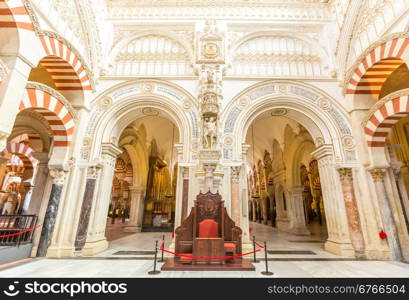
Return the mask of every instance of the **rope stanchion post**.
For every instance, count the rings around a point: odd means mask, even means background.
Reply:
[[[154,266],[153,270],[148,272],[149,275],[155,275],[160,274],[160,271],[158,270],[156,270],[157,254],[158,246],[158,242],[156,239],[155,246],[154,262]]]
[[[256,249],[256,244],[255,235],[253,235],[253,263],[258,263],[259,261],[257,260],[256,253],[257,252]]]
[[[271,276],[275,274],[273,272],[269,272],[268,269],[268,265],[267,250],[267,246],[266,241],[264,241],[264,245],[265,259],[265,271],[261,272],[261,274],[267,276]]]
[[[162,243],[160,248],[161,252],[161,259],[157,261],[160,262],[164,262],[164,256],[165,240],[165,236],[163,233],[162,239]]]

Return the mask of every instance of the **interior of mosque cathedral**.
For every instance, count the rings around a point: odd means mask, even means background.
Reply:
[[[202,194],[220,195],[228,217],[241,231],[240,249],[244,253],[253,249],[252,236],[264,231],[271,246],[290,245],[295,251],[310,245],[322,250],[323,255],[353,259],[408,261],[409,252],[409,1],[377,0],[208,0],[137,0],[0,0],[0,235],[28,230],[23,236],[0,238],[0,248],[27,249],[25,257],[69,258],[97,256],[115,250],[153,249],[155,239],[165,233],[169,250],[177,248],[178,227],[184,225]]]

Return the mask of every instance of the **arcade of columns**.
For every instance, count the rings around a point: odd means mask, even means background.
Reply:
[[[260,82],[239,90],[228,102],[224,99],[227,50],[226,36],[218,28],[216,22],[207,22],[203,30],[198,32],[195,63],[197,75],[197,98],[185,89],[170,81],[155,79],[141,79],[122,82],[93,95],[94,84],[90,78],[80,80],[80,90],[57,91],[43,83],[27,81],[31,70],[41,58],[47,55],[62,56],[55,46],[63,47],[64,40],[43,32],[40,36],[33,30],[9,29],[12,36],[18,30],[20,37],[32,42],[34,51],[23,56],[4,46],[0,51],[2,60],[7,49],[8,73],[1,81],[0,102],[2,115],[0,119],[2,162],[8,162],[11,154],[30,160],[35,169],[23,192],[13,191],[3,203],[3,212],[25,207],[23,213],[39,215],[42,229],[35,232],[33,255],[55,257],[70,257],[78,255],[93,255],[107,249],[108,245],[105,235],[107,216],[112,196],[112,185],[118,156],[125,151],[118,139],[129,124],[139,118],[156,114],[171,121],[179,129],[179,140],[174,143],[178,165],[176,188],[175,226],[179,225],[189,212],[197,193],[209,191],[221,193],[231,217],[243,230],[243,250],[250,248],[249,217],[254,218],[256,203],[250,198],[256,193],[262,195],[267,194],[275,198],[277,209],[277,222],[286,219],[282,229],[294,234],[309,234],[306,224],[305,199],[311,196],[317,213],[324,218],[328,233],[325,249],[336,254],[360,258],[400,259],[409,257],[407,213],[408,157],[407,150],[387,151],[383,121],[398,114],[408,113],[408,90],[402,90],[386,97],[370,109],[347,109],[321,88],[312,84],[291,80],[271,80]],[[288,118],[299,123],[301,129],[292,136],[293,143],[281,148],[282,155],[288,159],[282,168],[277,168],[275,150],[251,160],[251,141],[247,138],[250,128],[263,114]],[[9,147],[15,137],[14,126],[23,127],[25,110],[52,111],[37,118],[48,127],[39,136],[50,134],[54,139],[52,146],[44,143],[40,150],[25,150]],[[129,196],[129,222],[127,230],[131,232],[141,231],[146,187],[141,180],[134,178],[126,189]],[[391,144],[404,144],[403,139],[408,139],[401,124],[396,124]],[[365,96],[352,92],[357,78],[354,74],[344,97],[352,103]],[[2,164],[1,175],[13,172],[23,178],[27,177],[10,164]],[[286,216],[280,215],[285,201],[290,211]],[[389,237],[385,241],[378,237],[382,229]],[[2,117],[4,112],[13,116],[9,121]],[[308,155],[303,164],[295,158]],[[267,209],[262,209],[263,219],[267,220]],[[80,56],[67,61],[83,62]],[[402,59],[405,53],[405,47],[399,54]],[[304,149],[308,154],[299,153],[299,149]],[[87,68],[81,67],[81,72],[88,72]],[[28,204],[24,203],[23,198],[30,199]],[[47,48],[47,42],[55,45]],[[408,44],[406,39],[400,46]]]

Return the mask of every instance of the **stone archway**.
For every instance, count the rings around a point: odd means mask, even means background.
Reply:
[[[95,108],[91,113],[91,120],[85,135],[85,141],[82,151],[82,156],[92,161],[99,161],[99,164],[94,164],[89,169],[96,169],[95,176],[86,178],[88,184],[92,179],[89,187],[93,189],[92,193],[85,194],[83,201],[81,212],[77,213],[81,221],[84,217],[90,222],[79,224],[83,227],[78,229],[82,236],[89,236],[82,248],[83,253],[94,254],[107,248],[108,244],[105,238],[106,214],[108,209],[110,192],[116,156],[123,150],[119,148],[119,137],[126,127],[132,122],[145,116],[157,115],[169,119],[176,127],[179,132],[179,141],[175,141],[179,165],[179,173],[184,174],[186,162],[189,158],[189,150],[191,146],[191,137],[197,135],[195,131],[196,125],[193,121],[197,115],[196,104],[188,93],[174,85],[160,81],[140,81],[123,84],[109,90],[102,96],[95,100]],[[185,181],[184,176],[178,176],[176,194],[176,204],[175,227],[181,220],[183,197],[189,197],[184,191]],[[141,198],[144,191],[138,186],[133,191]],[[94,191],[98,194],[98,198],[94,197]]]
[[[263,114],[282,116],[296,120],[310,133],[317,149],[312,154],[318,161],[325,206],[328,208],[327,220],[328,228],[328,239],[324,246],[328,251],[339,254],[354,256],[348,229],[349,220],[345,206],[342,187],[336,165],[351,164],[356,163],[355,145],[348,116],[344,109],[333,99],[321,90],[309,85],[287,81],[270,81],[250,87],[233,99],[227,106],[223,113],[223,134],[225,159],[242,159],[242,155],[248,147],[244,146],[247,131],[253,121]],[[227,142],[231,136],[239,137],[230,146]]]

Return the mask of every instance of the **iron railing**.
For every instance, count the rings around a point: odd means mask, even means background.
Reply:
[[[36,226],[37,220],[37,215],[0,215],[0,246],[17,246],[32,243],[33,233],[34,235],[34,230],[30,230]],[[18,234],[20,232],[24,233]]]

